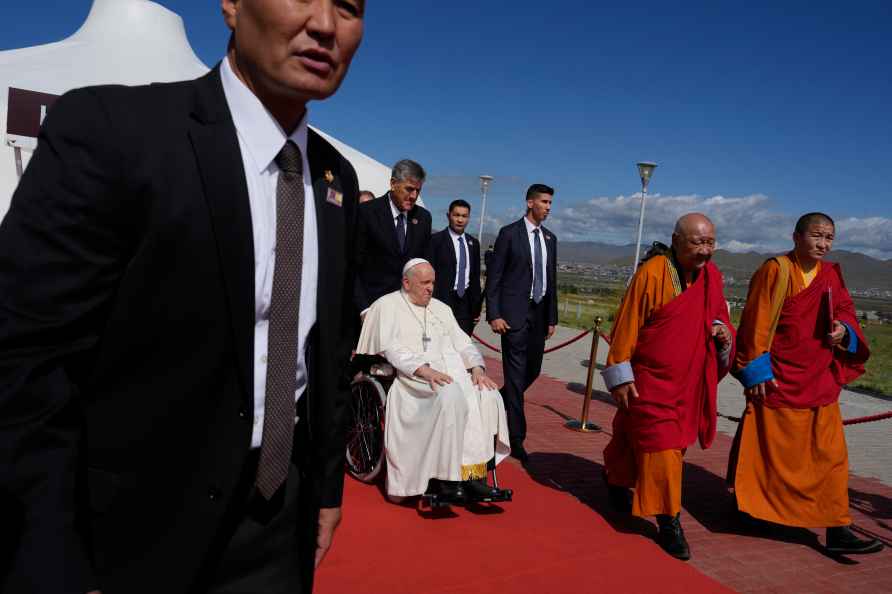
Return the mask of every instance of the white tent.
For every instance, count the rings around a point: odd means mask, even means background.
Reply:
[[[98,84],[123,84],[132,85],[197,78],[209,70],[196,56],[187,38],[182,19],[166,8],[149,0],[94,0],[86,21],[72,36],[55,43],[0,52],[0,211],[0,218],[8,210],[9,202],[17,184],[16,147],[24,168],[34,147],[34,138],[7,133],[10,88],[54,95],[60,95],[73,88]],[[382,195],[389,188],[390,168],[335,139],[323,134],[355,166],[361,187]]]

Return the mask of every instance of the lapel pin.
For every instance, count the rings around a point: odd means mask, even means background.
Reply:
[[[337,191],[330,187],[327,192],[326,201],[338,207],[342,207],[343,203],[343,194]]]
[[[411,224],[418,224],[418,220],[415,218],[413,218],[411,222],[413,223]]]
[[[324,177],[327,183],[330,184],[334,181],[334,177],[331,171],[332,170],[325,170],[324,173]]]

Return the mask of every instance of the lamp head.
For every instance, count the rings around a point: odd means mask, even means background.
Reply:
[[[482,175],[478,177],[480,177],[481,185],[481,191],[487,191],[494,178],[488,175]]]
[[[646,190],[654,170],[657,166],[657,164],[652,162],[638,162],[637,166],[642,185],[642,187]]]

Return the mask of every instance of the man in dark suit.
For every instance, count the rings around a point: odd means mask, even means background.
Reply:
[[[361,315],[381,296],[397,290],[401,287],[403,266],[411,259],[425,256],[431,234],[431,215],[426,209],[416,203],[424,183],[426,174],[420,164],[406,158],[393,165],[389,192],[380,198],[361,204],[358,210],[356,238],[354,244],[354,263],[357,273],[354,291],[354,303]]]
[[[307,102],[329,97],[338,89],[363,36],[363,1],[293,3],[287,0],[222,0],[223,18],[232,32],[226,57],[208,75],[193,81],[143,87],[96,87],[77,90],[60,97],[48,114],[36,150],[0,230],[0,493],[22,511],[11,571],[0,591],[51,594],[310,592],[314,567],[327,551],[340,516],[343,476],[352,283],[347,247],[352,238],[358,185],[354,169],[331,145],[307,127]]]
[[[431,263],[436,273],[433,297],[449,305],[463,331],[470,336],[481,314],[482,304],[480,277],[480,246],[476,239],[465,232],[470,216],[470,206],[466,201],[458,199],[451,202],[447,213],[448,227],[432,235],[426,259]]]
[[[553,335],[557,322],[556,254],[557,237],[542,225],[550,212],[554,190],[543,184],[532,184],[526,193],[527,213],[523,218],[499,230],[491,263],[488,269],[486,288],[487,320],[494,332],[501,335],[501,341],[504,382],[501,392],[506,408],[512,452],[513,456],[525,463],[528,457],[523,445],[526,435],[526,423],[524,411],[524,393],[540,374],[545,341]]]

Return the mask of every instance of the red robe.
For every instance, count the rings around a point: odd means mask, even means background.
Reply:
[[[826,263],[808,287],[785,300],[774,339],[770,348],[771,365],[777,388],[769,384],[765,405],[771,408],[809,408],[827,405],[837,400],[842,386],[864,374],[864,363],[869,357],[869,349],[857,319],[853,302],[845,286],[838,264]],[[826,334],[830,329],[832,320],[828,310],[828,303],[832,303],[834,318],[844,323],[857,335],[857,352],[849,353],[842,349],[828,347]]]
[[[715,438],[717,410],[717,383],[729,370],[722,363],[711,333],[714,320],[720,320],[733,332],[722,287],[722,276],[710,261],[691,286],[655,313],[644,325],[639,334],[637,346],[631,362],[639,398],[631,400],[629,411],[618,410],[614,421],[639,451],[648,452],[685,448],[698,440],[702,448],[708,448]],[[728,361],[733,361],[733,351]]]

